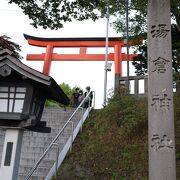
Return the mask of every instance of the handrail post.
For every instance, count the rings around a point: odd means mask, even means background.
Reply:
[[[90,107],[90,103],[91,99],[92,98],[88,97],[89,101],[88,102],[88,107]]]
[[[93,108],[95,108],[95,91],[91,91],[93,92]]]
[[[90,97],[87,98],[89,99],[88,106],[88,118],[89,118],[90,106]]]
[[[55,145],[57,147],[56,158],[55,171],[56,171],[55,174],[55,179],[57,176],[58,166],[59,152],[59,148],[60,150],[59,145],[58,143],[53,143],[53,145]]]
[[[81,123],[80,132],[82,133],[83,118],[84,110],[81,106],[80,109],[82,110],[82,114]]]
[[[71,139],[70,152],[72,151],[73,137],[74,125],[75,124],[71,121],[68,122],[71,123]]]

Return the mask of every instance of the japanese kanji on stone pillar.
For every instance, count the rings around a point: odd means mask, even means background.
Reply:
[[[149,180],[176,180],[175,149],[174,126],[173,98],[172,63],[171,38],[171,29],[170,6],[170,0],[148,0],[148,70],[149,74],[148,85],[148,93],[149,131]]]

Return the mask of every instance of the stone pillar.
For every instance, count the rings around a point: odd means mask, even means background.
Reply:
[[[149,142],[149,180],[176,180],[175,150],[174,125],[173,95],[172,66],[171,38],[171,29],[170,6],[170,0],[148,0],[148,69],[149,74],[148,79],[148,106],[149,132],[148,136]]]
[[[1,163],[0,174],[0,179],[5,180],[17,180],[18,178],[18,173],[20,158],[21,150],[23,135],[23,130],[19,129],[7,129],[6,132],[5,137],[3,150]]]
[[[148,94],[148,79],[146,75],[144,78],[144,95],[147,96]]]
[[[134,95],[137,96],[139,95],[139,80],[138,76],[134,78]]]

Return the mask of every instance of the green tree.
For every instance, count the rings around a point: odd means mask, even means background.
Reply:
[[[173,74],[173,78],[176,85],[176,92],[179,96],[180,92],[180,33],[176,25],[172,24],[172,58]],[[146,75],[148,72],[147,67],[148,69],[147,52],[147,42],[146,40],[145,44],[141,45],[138,46],[137,50],[140,52],[138,56],[134,57],[133,60],[132,64],[134,65],[136,70],[135,71],[136,75]]]
[[[9,3],[14,3],[18,5],[28,17],[32,20],[31,24],[35,27],[41,26],[46,29],[46,28],[55,29],[62,28],[64,23],[75,20],[81,21],[89,19],[96,20],[102,18],[106,16],[106,10],[107,0],[35,0],[9,0]],[[147,6],[148,0],[129,0],[129,27],[128,31],[130,36],[138,36],[142,34],[147,32]],[[109,8],[109,12],[113,20],[112,24],[115,30],[122,33],[126,32],[126,23],[125,19],[126,15],[126,4],[127,0],[108,0]],[[176,34],[172,34],[176,41],[176,35],[180,32],[180,0],[171,0],[171,11],[172,17],[176,22]],[[147,63],[145,55],[147,55],[146,51],[146,44],[144,47],[140,45],[139,50],[142,52],[140,57],[142,58],[139,63],[133,62],[137,70],[136,74],[142,74],[147,71]],[[179,68],[180,59],[179,61],[179,42],[174,42],[172,46],[178,46],[178,47],[173,47],[173,66],[176,72]]]
[[[64,83],[62,83],[59,85],[60,87],[68,97],[70,99],[70,103],[69,106],[72,106],[73,96],[73,94],[76,88],[79,88],[81,91],[81,88],[77,86],[76,86],[72,88],[67,84],[63,82]],[[63,107],[65,106],[61,104],[51,100],[47,100],[45,104],[45,106],[58,107]]]
[[[46,29],[46,28],[55,29],[62,28],[64,23],[68,21],[78,20],[81,21],[88,19],[96,20],[105,16],[107,0],[48,0],[9,0],[9,3],[15,3],[23,10],[24,14],[28,15],[32,22],[31,24],[35,27],[41,26]],[[147,0],[130,0],[129,3],[129,10],[130,14],[129,19],[130,28],[129,29],[130,35],[136,35],[141,33],[147,30],[146,20],[147,12]],[[115,29],[119,32],[125,32],[126,28],[125,24],[126,0],[109,0],[109,9],[110,15],[114,17],[114,21],[113,24]],[[173,18],[176,20],[178,28],[180,32],[180,0],[171,0],[171,10]]]
[[[180,34],[176,25],[174,24],[172,24],[172,64],[174,72],[176,73],[180,71]],[[142,45],[139,45],[137,49],[140,52],[139,55],[133,58],[133,63],[132,63],[135,67],[136,71],[134,72],[138,75],[143,75],[147,74],[147,64],[148,66],[147,59],[147,42],[145,41],[146,42]],[[147,34],[143,37],[146,39]]]
[[[63,82],[64,83],[60,84],[60,86],[65,93],[68,97],[70,99],[72,96],[73,92],[73,88],[72,88],[67,84]]]
[[[67,84],[63,82],[64,83],[62,83],[59,85],[60,87],[68,97],[70,100],[71,100],[73,92],[73,88],[72,88]],[[63,107],[65,106],[61,104],[51,100],[47,100],[45,104],[45,106],[58,107]]]
[[[0,49],[7,49],[13,52],[13,53],[12,55],[16,58],[20,60],[21,58],[22,60],[22,56],[18,53],[21,51],[21,46],[11,41],[11,38],[5,35],[1,36],[0,37]]]

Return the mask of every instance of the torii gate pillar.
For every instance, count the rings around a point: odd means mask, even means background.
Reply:
[[[52,58],[53,50],[53,46],[49,45],[47,45],[46,52],[44,60],[43,72],[45,75],[49,75],[50,73]]]
[[[121,75],[122,77],[122,63],[121,48],[122,50],[121,46],[117,45],[115,45],[114,48],[114,59],[115,73],[115,78],[114,82],[115,82],[114,86],[115,90],[119,87],[119,79]]]

